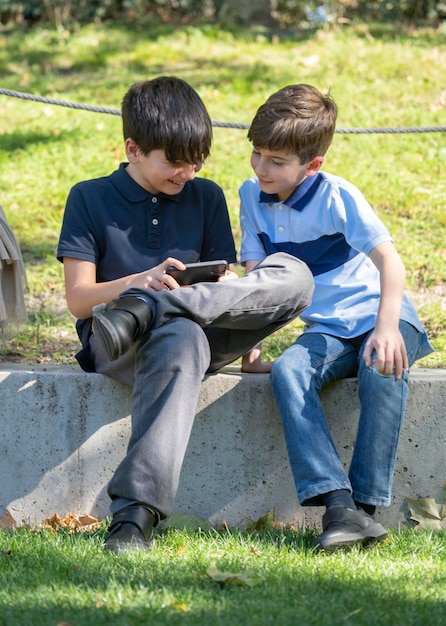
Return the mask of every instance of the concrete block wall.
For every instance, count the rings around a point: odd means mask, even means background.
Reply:
[[[70,511],[90,514],[103,519],[109,515],[106,485],[125,452],[130,431],[131,394],[129,388],[102,375],[84,373],[76,366],[31,366],[1,364],[0,369],[0,408],[2,431],[0,447],[0,517],[33,526],[55,513],[62,515]],[[207,519],[216,524],[223,522],[243,527],[246,517],[257,519],[275,507],[276,520],[302,527],[311,523],[319,527],[322,510],[316,508],[301,508],[297,502],[280,422],[273,400],[267,375],[241,374],[237,367],[229,367],[203,380],[196,419],[183,469],[175,511]],[[385,525],[395,527],[408,521],[408,510],[404,499],[432,496],[438,492],[446,479],[446,370],[413,369],[411,377],[411,392],[406,418],[401,437],[394,483],[392,506],[378,512],[377,517]],[[354,441],[358,410],[357,383],[353,378],[332,384],[324,390],[322,398],[342,460],[348,465]]]

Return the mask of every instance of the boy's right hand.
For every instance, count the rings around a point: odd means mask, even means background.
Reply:
[[[179,288],[181,287],[173,277],[166,273],[168,267],[173,266],[180,270],[185,270],[185,265],[179,260],[173,257],[169,257],[158,265],[150,269],[135,275],[134,276],[131,282],[131,287],[136,287],[156,291],[171,290]]]
[[[149,290],[159,291],[176,289],[182,286],[166,271],[169,267],[173,266],[180,270],[186,269],[185,264],[179,260],[173,257],[169,257],[160,264],[148,270],[135,275],[131,281],[130,287],[137,287]],[[225,280],[230,280],[237,279],[238,275],[234,271],[227,270],[224,276],[219,277],[218,282]]]

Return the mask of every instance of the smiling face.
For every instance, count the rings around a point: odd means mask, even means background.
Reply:
[[[139,148],[132,140],[128,139],[125,144],[126,152],[129,163],[126,171],[139,185],[151,193],[155,194],[162,192],[168,195],[175,195],[181,192],[187,182],[193,180],[196,174],[202,168],[202,163],[188,163],[184,161],[169,161],[166,157],[164,150],[152,150],[147,154],[143,154]]]
[[[259,180],[260,187],[263,192],[270,194],[277,194],[278,198],[282,201],[286,200],[301,183],[307,178],[316,174],[319,170],[324,160],[323,157],[316,157],[309,163],[301,164],[299,157],[295,154],[278,150],[272,150],[254,147],[251,156],[251,165]]]

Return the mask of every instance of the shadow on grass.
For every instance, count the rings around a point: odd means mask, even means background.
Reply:
[[[1,135],[1,145],[0,152],[6,153],[6,155],[19,151],[28,151],[33,146],[48,146],[54,143],[62,143],[66,141],[71,137],[76,137],[76,130],[70,131],[61,131],[58,128],[56,131],[47,133],[23,131],[15,131],[11,133],[5,132]]]

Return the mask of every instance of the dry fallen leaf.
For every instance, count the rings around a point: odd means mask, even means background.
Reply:
[[[215,582],[222,584],[229,584],[241,586],[244,585],[253,586],[259,582],[259,581],[254,578],[252,572],[248,571],[240,573],[230,572],[224,572],[219,570],[215,562],[212,562],[206,571],[206,574]]]
[[[61,517],[56,513],[42,522],[41,527],[55,532],[60,529],[67,529],[71,532],[86,532],[91,531],[99,527],[102,522],[96,518],[87,514],[77,515],[72,512],[70,512]]]
[[[439,491],[435,498],[430,498],[412,499],[407,497],[406,499],[408,503],[411,516],[411,519],[418,522],[420,528],[433,529],[439,529],[446,528],[446,482],[445,482],[441,491]]]
[[[188,607],[186,604],[182,603],[180,603],[170,602],[169,605],[178,610],[181,611],[185,612],[188,611]]]
[[[270,529],[275,527],[275,509],[273,508],[264,516],[255,521],[247,517],[245,517],[246,526],[247,530],[253,530],[258,531]]]
[[[2,528],[6,530],[10,530],[17,527],[17,525],[16,521],[12,516],[9,511],[5,511],[7,512],[0,518],[0,528]]]

